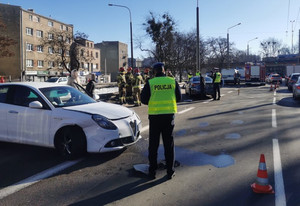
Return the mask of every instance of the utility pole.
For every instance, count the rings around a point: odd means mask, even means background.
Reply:
[[[197,24],[196,22],[197,26],[196,24],[197,30],[197,41],[196,56],[196,71],[197,69],[196,73],[199,72],[200,72],[200,51],[199,53],[200,45],[199,29],[199,11],[198,0],[197,1],[196,16],[197,19],[196,20]]]

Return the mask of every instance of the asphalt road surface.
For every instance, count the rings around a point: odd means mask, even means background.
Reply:
[[[133,164],[147,163],[148,131],[147,106],[132,107],[139,115],[143,121],[142,139],[136,144],[118,152],[101,154],[90,154],[80,159],[70,162],[65,162],[51,149],[7,143],[0,143],[0,205],[23,205],[99,205],[146,206],[150,205],[227,206],[261,205],[268,206],[300,205],[300,191],[298,187],[300,183],[300,141],[299,137],[300,103],[292,99],[292,95],[285,87],[281,87],[275,91],[269,91],[269,85],[253,87],[225,87],[221,89],[222,96],[220,101],[190,99],[186,97],[184,101],[178,104],[178,112],[176,116],[174,133],[175,139],[176,160],[180,161],[180,166],[176,168],[176,176],[171,180],[167,180],[165,170],[159,170],[155,180],[149,180],[142,174],[133,171]],[[258,194],[253,192],[250,185],[256,181],[261,153],[265,155],[268,178],[268,184],[272,186],[276,193],[270,194]],[[159,148],[159,159],[164,160],[163,147]]]

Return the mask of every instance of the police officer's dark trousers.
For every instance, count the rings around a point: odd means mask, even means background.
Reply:
[[[150,133],[149,142],[149,155],[148,157],[150,165],[149,172],[154,172],[158,168],[157,163],[158,149],[160,141],[160,135],[162,135],[162,137],[164,148],[167,170],[167,174],[172,174],[174,171],[174,142],[173,135],[174,123],[174,119],[175,115],[173,114],[164,114],[160,115],[149,115],[149,128],[150,130],[149,135]]]
[[[215,83],[213,84],[214,94],[214,99],[216,100],[218,94],[218,99],[220,99],[220,83]]]

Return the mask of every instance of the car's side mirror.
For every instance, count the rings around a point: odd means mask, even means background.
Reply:
[[[38,101],[34,101],[30,103],[29,106],[31,108],[38,109],[42,109],[43,107],[43,105]]]

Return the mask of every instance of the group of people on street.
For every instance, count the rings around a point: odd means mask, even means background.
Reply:
[[[140,70],[137,67],[132,73],[132,68],[130,67],[128,68],[126,73],[125,74],[125,69],[124,67],[120,67],[119,71],[119,75],[117,77],[117,81],[119,92],[119,102],[120,104],[133,103],[135,107],[136,106],[141,106],[141,90],[142,84],[144,84],[149,78],[148,74],[149,70],[146,69],[144,72],[144,78],[141,74]]]

